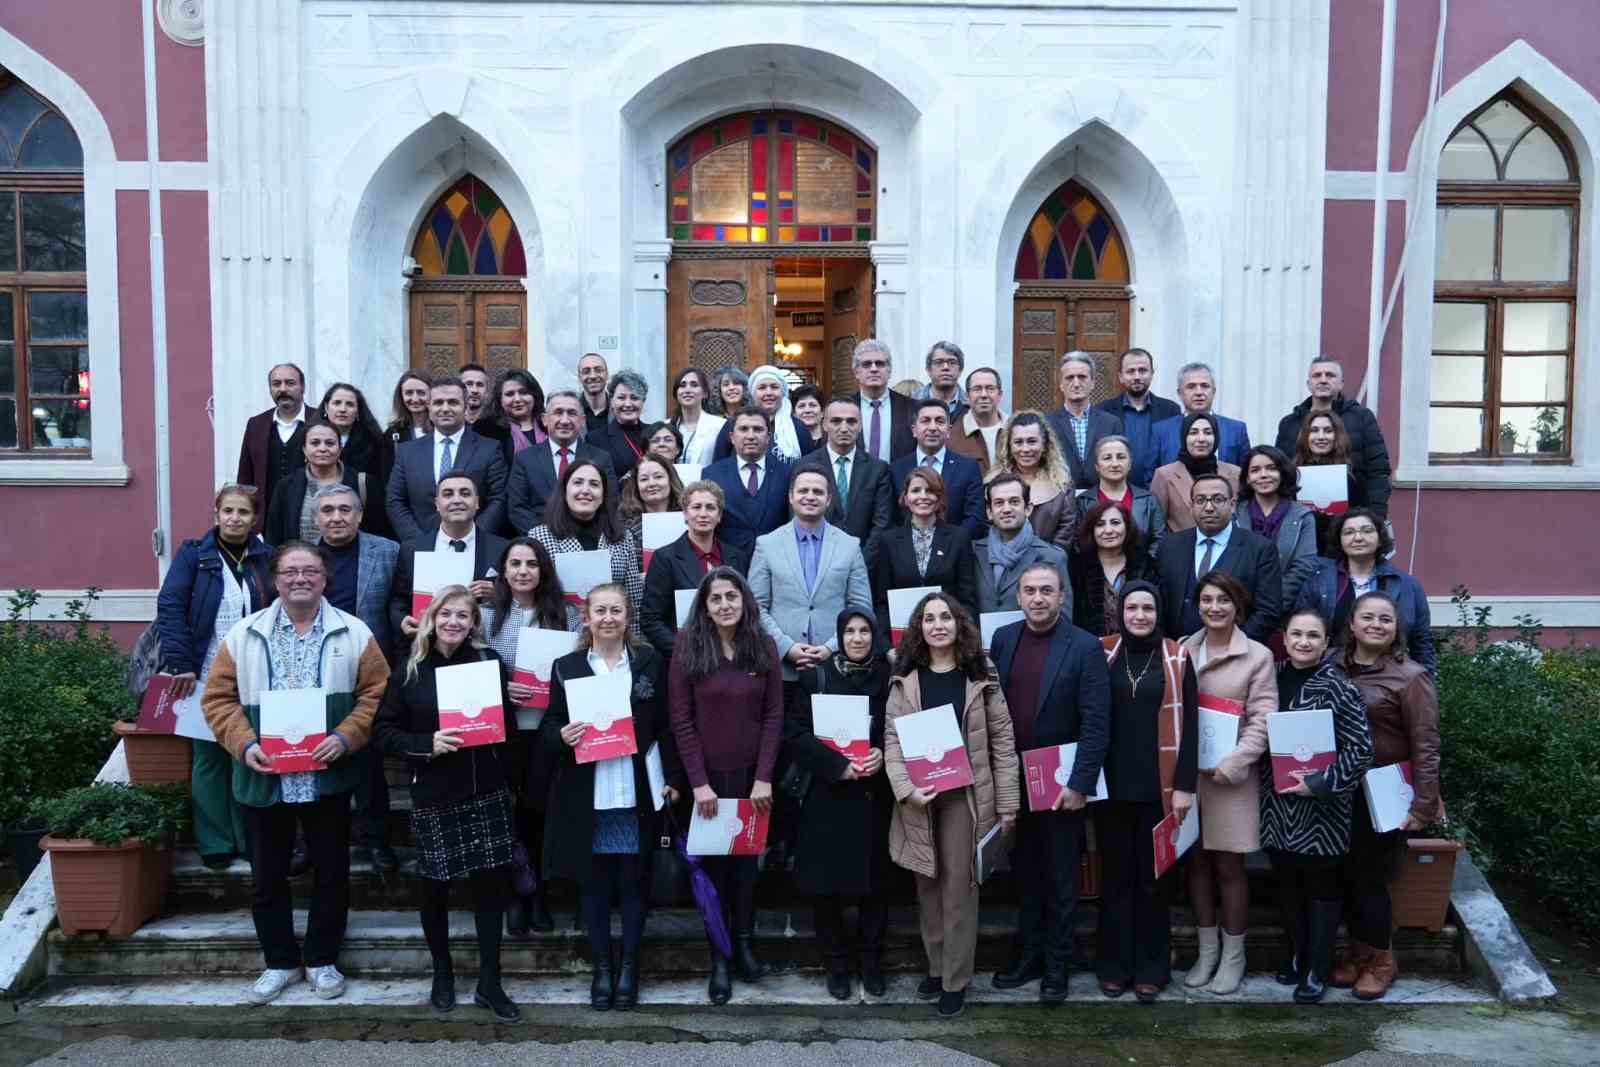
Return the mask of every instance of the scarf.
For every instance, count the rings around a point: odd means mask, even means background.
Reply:
[[[876,671],[886,669],[887,665],[883,655],[883,643],[881,631],[874,613],[860,608],[848,608],[839,614],[837,621],[837,637],[841,649],[832,656],[834,668],[844,677],[855,679],[864,678]],[[860,617],[869,623],[873,631],[873,644],[867,659],[859,662],[849,659],[843,651],[845,627],[851,619]]]
[[[763,365],[750,373],[747,395],[753,403],[756,385],[764,378],[770,377],[779,383],[783,391],[783,398],[778,409],[773,416],[773,450],[780,452],[786,461],[797,459],[801,454],[801,446],[796,430],[789,397],[789,385],[786,373],[774,365]]]
[[[1003,540],[997,527],[991,527],[987,539],[988,552],[990,563],[994,569],[994,580],[997,587],[1001,584],[1005,571],[1019,562],[1030,548],[1043,544],[1032,528],[1031,522],[1024,521],[1018,534],[1008,542]]]
[[[1157,763],[1164,816],[1172,813],[1171,794],[1174,787],[1183,718],[1183,681],[1187,654],[1178,643],[1162,636],[1159,623],[1162,612],[1162,597],[1157,586],[1143,580],[1125,581],[1118,603],[1119,633],[1103,637],[1101,641],[1108,668],[1112,667],[1121,654],[1148,654],[1159,645],[1163,663],[1163,693],[1157,735]],[[1154,631],[1142,638],[1128,633],[1123,622],[1123,606],[1128,596],[1135,592],[1149,593],[1154,598],[1158,623]]]
[[[1290,510],[1290,501],[1281,498],[1270,514],[1263,514],[1257,501],[1253,496],[1248,505],[1248,513],[1251,530],[1270,542],[1275,543],[1277,535]]]
[[[1220,424],[1211,414],[1198,412],[1186,415],[1181,423],[1179,460],[1195,480],[1204,475],[1215,475],[1218,471],[1217,455],[1221,446]],[[1214,437],[1214,446],[1211,454],[1205,457],[1196,457],[1189,453],[1187,446],[1187,437],[1194,423],[1204,418],[1212,426]]]

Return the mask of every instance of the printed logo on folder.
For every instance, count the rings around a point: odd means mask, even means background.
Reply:
[[[631,713],[629,676],[618,672],[571,680],[566,683],[570,720],[574,723],[585,723],[588,727],[574,751],[576,763],[589,763],[634,754],[638,751],[634,720]]]
[[[719,856],[753,856],[761,854],[765,847],[768,829],[768,814],[757,811],[750,799],[719,799],[716,817],[708,819],[701,816],[698,807],[694,809],[687,835],[685,848],[688,855]]]
[[[258,742],[263,752],[272,762],[271,772],[279,774],[324,770],[327,764],[314,760],[311,755],[327,736],[327,692],[325,687],[288,690],[269,690],[261,693],[259,706],[260,726]]]
[[[1301,777],[1323,771],[1334,763],[1336,754],[1332,709],[1323,708],[1298,711],[1280,711],[1270,714],[1267,718],[1274,786],[1278,793],[1288,792],[1297,786]]]
[[[548,708],[552,667],[554,660],[575,650],[577,646],[577,633],[532,627],[526,627],[519,631],[515,662],[511,680],[533,689],[533,695],[521,704],[523,708],[543,710]]]
[[[506,739],[505,712],[502,700],[500,666],[496,660],[483,661],[440,667],[435,674],[439,729],[456,729],[463,748],[502,742]]]
[[[858,763],[866,759],[870,751],[870,720],[869,699],[864,696],[834,695],[812,695],[813,735],[830,749]]]
[[[946,704],[932,709],[900,716],[894,721],[908,775],[916,788],[932,788],[936,793],[972,785],[974,778],[955,711],[951,705]]]

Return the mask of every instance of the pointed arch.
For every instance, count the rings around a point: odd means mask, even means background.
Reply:
[[[470,173],[463,175],[438,197],[423,215],[412,247],[412,257],[423,275],[463,275],[523,277],[527,272],[526,256],[519,231],[508,207],[487,183]]]
[[[1123,284],[1130,280],[1126,245],[1113,218],[1090,192],[1072,178],[1052,191],[1032,217],[1018,246],[1013,277],[1016,282],[1045,281],[1094,281]]]

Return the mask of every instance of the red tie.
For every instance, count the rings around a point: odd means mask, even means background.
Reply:
[[[560,461],[558,473],[558,478],[564,479],[570,466],[569,458],[570,454],[570,450],[564,447],[560,449]]]
[[[750,496],[754,496],[759,492],[758,477],[758,466],[755,462],[747,463],[746,468],[748,472],[748,477],[746,486],[747,492]]]

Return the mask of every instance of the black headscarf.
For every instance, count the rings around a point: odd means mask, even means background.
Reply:
[[[1119,594],[1117,612],[1117,624],[1124,643],[1124,649],[1130,652],[1144,652],[1155,648],[1163,638],[1160,620],[1163,615],[1163,599],[1159,588],[1151,582],[1141,579],[1135,579],[1125,583]],[[1127,597],[1134,592],[1148,593],[1153,597],[1156,611],[1156,625],[1150,634],[1143,636],[1133,635],[1126,628],[1124,607]]]
[[[862,608],[846,608],[837,615],[836,630],[839,649],[833,656],[834,666],[841,675],[848,678],[858,678],[878,670],[887,671],[888,665],[885,656],[887,645],[884,633],[872,611]],[[844,652],[844,630],[849,621],[857,617],[864,619],[872,629],[873,637],[868,657],[865,661],[857,662],[849,659]]]
[[[1185,415],[1181,427],[1179,460],[1189,472],[1192,478],[1197,479],[1204,475],[1215,475],[1218,471],[1217,455],[1221,444],[1220,424],[1214,416],[1205,412],[1196,412]],[[1195,457],[1188,450],[1187,441],[1190,430],[1194,423],[1203,419],[1209,423],[1213,431],[1214,445],[1211,454],[1205,457]]]

